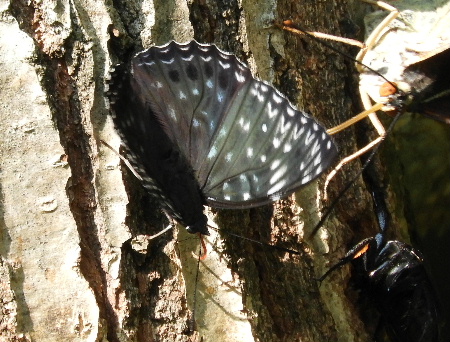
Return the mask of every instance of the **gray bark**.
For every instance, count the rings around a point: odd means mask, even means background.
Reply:
[[[291,256],[221,234],[213,234],[208,240],[209,257],[200,265],[194,332],[190,330],[194,292],[198,240],[188,236],[182,226],[148,243],[142,235],[160,231],[168,222],[131,173],[120,165],[118,157],[99,142],[101,138],[119,150],[120,142],[113,128],[104,96],[104,81],[111,66],[143,48],[171,40],[186,41],[194,38],[203,43],[214,43],[245,61],[259,78],[271,82],[293,102],[316,117],[327,128],[351,116],[358,105],[357,94],[347,90],[356,89],[352,63],[321,46],[274,28],[271,23],[290,18],[308,28],[338,35],[343,35],[342,20],[358,17],[344,1],[306,1],[298,2],[267,0],[217,1],[213,0],[129,1],[100,2],[89,0],[34,1],[12,0],[10,4],[1,1],[1,100],[2,104],[0,152],[1,182],[1,304],[0,341],[368,341],[368,335],[356,309],[354,297],[345,294],[350,275],[348,267],[335,273],[321,286],[314,280],[345,253],[355,226],[363,226],[355,238],[368,236],[377,230],[369,196],[361,180],[349,191],[322,232],[312,239],[305,238],[319,219],[324,206],[321,190],[324,181],[315,182],[292,196],[273,205],[251,210],[210,211],[220,227],[248,237],[285,246],[301,252],[301,256]],[[355,161],[335,178],[329,189],[331,198],[358,172],[361,162]],[[344,157],[357,149],[353,128],[335,138]]]

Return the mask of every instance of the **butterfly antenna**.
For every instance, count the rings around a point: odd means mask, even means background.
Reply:
[[[230,236],[248,241],[257,244],[261,246],[267,247],[278,250],[297,255],[301,255],[301,253],[297,251],[279,246],[266,243],[253,239],[242,236],[234,233],[226,229],[218,229],[214,227],[209,227],[212,229],[219,232],[219,231],[224,233]]]
[[[199,274],[200,262],[202,259],[202,245],[200,245],[199,250],[197,263],[197,267],[195,280],[194,293],[193,304],[192,315],[189,324],[189,331],[191,332],[195,331],[195,325],[196,308],[197,300],[198,282]],[[204,244],[203,240],[202,239],[202,244]]]
[[[309,236],[309,238],[314,237],[317,232],[322,226],[334,209],[334,208],[339,201],[344,195],[347,191],[356,181],[364,171],[371,162],[373,158],[385,140],[385,138],[392,130],[402,113],[402,111],[398,111],[398,112],[391,123],[386,131],[386,135],[382,138],[378,145],[373,148],[369,156],[359,171],[346,185],[339,193],[337,197],[335,198],[322,216],[320,220],[316,225]]]
[[[357,46],[364,48],[364,45],[357,44],[355,40],[345,38],[337,37],[317,32],[312,33],[307,31],[295,24],[290,20],[285,20],[282,25],[278,24],[274,25],[284,30],[299,34],[305,35],[322,45],[328,48],[352,61],[372,72],[383,79],[398,91],[398,87],[394,83],[390,81],[380,73],[367,65],[348,54],[328,43],[323,39],[328,39],[337,41],[345,43],[350,45]]]
[[[116,154],[125,164],[128,168],[138,180],[143,181],[142,177],[140,176],[139,175],[127,159],[123,156],[116,150],[111,146],[103,140],[100,140],[102,144],[103,144]]]

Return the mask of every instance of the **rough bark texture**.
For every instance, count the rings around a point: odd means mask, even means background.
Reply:
[[[122,0],[105,1],[79,0],[40,1],[12,0],[10,4],[1,0],[0,36],[1,92],[0,142],[1,196],[0,294],[1,299],[0,341],[368,341],[368,334],[355,306],[355,293],[346,291],[350,275],[348,268],[335,273],[320,288],[314,279],[345,253],[350,242],[369,235],[377,230],[369,194],[361,180],[347,193],[322,232],[310,240],[304,238],[319,219],[323,205],[319,182],[300,190],[296,195],[267,207],[249,210],[211,212],[220,227],[260,241],[274,243],[300,251],[302,255],[292,256],[222,234],[213,234],[208,240],[210,255],[200,266],[194,332],[190,324],[193,306],[196,260],[192,253],[198,253],[198,240],[189,236],[182,227],[149,242],[141,236],[158,232],[168,222],[131,173],[121,166],[117,157],[100,143],[101,138],[118,149],[120,143],[113,129],[104,95],[104,82],[110,66],[153,44],[163,44],[170,40],[186,41],[194,38],[201,42],[214,43],[245,61],[260,78],[271,82],[294,103],[312,114],[327,128],[337,124],[359,109],[352,63],[324,47],[273,27],[272,22],[290,18],[308,28],[337,35],[353,35],[351,22],[357,22],[356,11],[346,1],[230,0]],[[360,163],[356,161],[337,176],[329,190],[331,198],[358,172]],[[357,149],[353,128],[335,138],[343,156]],[[401,208],[393,207],[397,223],[402,222]]]

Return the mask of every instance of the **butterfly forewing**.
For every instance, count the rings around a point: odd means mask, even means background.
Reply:
[[[231,80],[232,76],[229,70],[233,69],[240,74],[241,81],[251,77],[249,70],[240,69],[235,66],[237,60],[231,55],[222,52],[214,46],[208,45],[201,45],[193,41],[185,45],[172,42],[162,48],[154,47],[137,55],[133,62],[136,81],[148,90],[147,95],[152,98],[151,105],[167,134],[189,160],[194,170],[198,170],[204,161],[209,151],[211,139],[216,133],[220,126],[220,122],[227,114],[227,101],[232,102],[233,95],[244,83]],[[245,71],[248,75],[242,75]]]

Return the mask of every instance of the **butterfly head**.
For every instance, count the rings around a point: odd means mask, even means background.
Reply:
[[[199,233],[203,235],[210,235],[210,234],[207,227],[207,218],[204,214],[202,217],[202,218],[193,224],[191,225],[187,225],[186,228],[187,231],[192,234]]]

